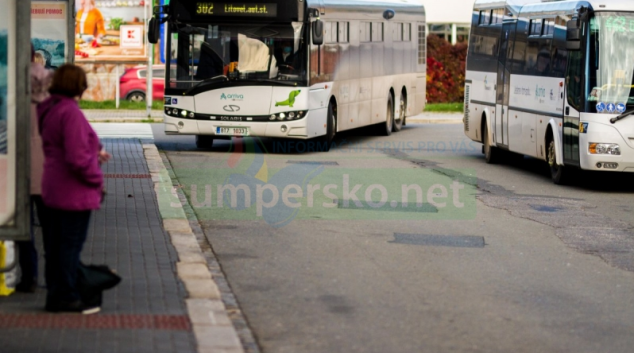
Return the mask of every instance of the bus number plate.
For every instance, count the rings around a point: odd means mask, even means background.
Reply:
[[[244,127],[217,127],[216,130],[216,134],[219,135],[240,136],[248,136],[249,134],[248,128]]]

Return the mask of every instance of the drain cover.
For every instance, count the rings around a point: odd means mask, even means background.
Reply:
[[[396,233],[394,235],[395,239],[389,243],[431,246],[459,247],[476,248],[483,248],[485,245],[484,238],[480,236],[464,236],[442,235],[414,234]]]

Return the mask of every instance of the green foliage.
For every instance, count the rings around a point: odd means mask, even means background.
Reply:
[[[120,30],[120,26],[125,23],[123,18],[112,18],[109,23],[109,29],[114,30]]]
[[[427,103],[424,110],[426,112],[448,112],[446,113],[454,112],[458,112],[462,113],[464,110],[464,104],[462,103]]]
[[[81,109],[116,109],[116,103],[114,100],[100,101],[92,101],[82,100],[78,103]],[[120,105],[119,109],[130,110],[146,110],[146,102],[133,102],[125,100],[120,100]],[[163,110],[163,100],[154,100],[152,103],[152,110]]]
[[[462,102],[464,99],[464,88],[467,48],[467,44],[457,44],[453,46],[444,39],[434,35],[427,36],[427,80],[426,95],[428,103],[439,103]]]

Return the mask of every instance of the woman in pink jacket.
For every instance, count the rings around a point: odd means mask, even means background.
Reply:
[[[56,69],[50,90],[51,96],[38,106],[39,123],[45,158],[42,182],[42,196],[47,214],[43,227],[43,233],[46,265],[45,272],[47,287],[46,310],[54,312],[63,311],[81,312],[87,314],[98,312],[100,307],[91,307],[82,302],[76,287],[78,267],[82,248],[86,239],[91,211],[99,209],[103,191],[103,175],[99,164],[108,160],[111,156],[102,149],[98,137],[79,108],[78,101],[87,87],[86,73],[79,67],[68,63]]]

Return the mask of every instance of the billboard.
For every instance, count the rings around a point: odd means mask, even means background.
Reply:
[[[148,44],[146,40],[146,24],[151,14],[151,1],[138,0],[118,1],[79,0],[75,2],[75,60],[78,64],[96,62],[106,62],[143,61],[147,59]]]
[[[14,140],[15,131],[15,56],[10,54],[15,52],[15,37],[14,33],[15,17],[10,9],[15,9],[14,1],[8,0],[0,0],[0,8],[7,10],[0,11],[0,224],[4,225],[12,220],[15,208],[15,176],[16,164]]]
[[[48,69],[54,69],[64,64],[68,60],[67,55],[68,52],[67,47],[68,35],[67,30],[68,12],[68,4],[64,2],[33,1],[31,5],[31,40],[36,54],[35,60],[41,63]]]
[[[0,0],[0,59],[0,240],[24,240],[29,238],[29,188],[28,157],[30,105],[28,90],[28,76],[30,64],[30,2],[14,0]]]

